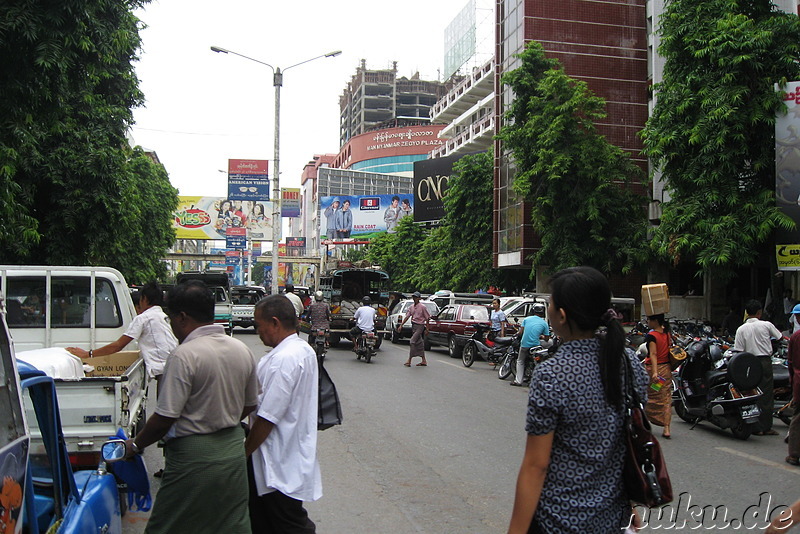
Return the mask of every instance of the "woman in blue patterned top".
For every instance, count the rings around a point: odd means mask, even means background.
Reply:
[[[647,374],[632,352],[624,348],[624,333],[610,302],[611,294],[607,279],[601,273],[590,267],[575,267],[560,271],[552,277],[548,317],[555,332],[564,342],[554,357],[536,366],[531,381],[526,427],[527,442],[517,481],[515,503],[508,533],[620,533],[630,522],[631,506],[625,494],[622,477],[625,448],[623,440],[623,365],[632,365],[635,384],[641,398],[645,400],[648,381]]]

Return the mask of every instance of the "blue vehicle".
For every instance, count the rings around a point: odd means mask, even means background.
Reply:
[[[69,459],[61,425],[57,396],[53,379],[30,365],[16,362],[13,347],[3,311],[0,315],[0,355],[2,359],[2,370],[0,374],[0,499],[0,533],[83,533],[92,532],[121,533],[121,509],[117,481],[101,461],[96,469],[73,472]],[[22,404],[22,394],[30,395],[47,454],[47,462],[34,465],[29,457],[30,435]]]

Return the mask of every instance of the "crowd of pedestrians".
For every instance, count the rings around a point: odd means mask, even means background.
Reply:
[[[303,504],[321,498],[322,486],[317,452],[318,362],[312,346],[298,337],[298,299],[289,286],[285,295],[268,296],[255,306],[255,322],[260,341],[272,349],[257,361],[245,344],[225,334],[222,327],[214,324],[214,296],[202,282],[189,282],[172,288],[164,312],[157,285],[144,286],[137,318],[120,340],[94,351],[98,355],[117,351],[137,338],[151,376],[160,381],[156,408],[141,432],[126,442],[128,458],[160,440],[164,441],[166,461],[162,483],[145,532],[197,531],[314,533],[316,529]],[[525,429],[527,436],[508,533],[569,532],[611,532],[630,527],[633,512],[622,485],[624,442],[623,373],[628,366],[639,398],[647,400],[647,418],[663,428],[662,437],[670,438],[671,396],[670,331],[663,315],[649,316],[644,366],[624,344],[624,332],[612,306],[608,280],[593,268],[577,267],[557,272],[550,280],[551,291],[546,322],[543,303],[521,322],[521,345],[515,384],[522,384],[526,353],[555,334],[562,341],[556,356],[536,366],[530,381]],[[761,320],[761,304],[753,300],[746,305],[747,319],[736,331],[734,348],[758,355],[765,371],[760,386],[765,393],[757,435],[773,435],[771,341],[782,334],[770,323]],[[413,330],[406,367],[418,356],[425,367],[424,339],[430,315],[417,291],[398,329],[410,320]],[[794,383],[794,403],[800,402],[800,331],[793,333],[789,345],[789,363]],[[330,308],[318,292],[308,310],[314,329],[329,326]],[[800,454],[800,415],[795,415],[789,429],[787,463],[798,466]],[[776,518],[766,532],[784,532],[800,515],[800,501]],[[492,306],[492,329],[502,336],[508,323],[496,299]],[[364,303],[372,312],[358,315],[360,331],[374,323],[374,308]],[[225,494],[225,507],[218,506],[220,494]],[[791,312],[800,320],[799,304]]]

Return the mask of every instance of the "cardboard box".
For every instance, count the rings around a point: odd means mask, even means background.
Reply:
[[[648,316],[669,313],[670,307],[668,288],[666,283],[656,284],[642,285],[642,307],[644,314]]]
[[[83,363],[94,367],[94,371],[86,373],[87,377],[112,376],[122,376],[127,370],[139,357],[139,350],[136,351],[122,351],[109,355],[83,359]]]

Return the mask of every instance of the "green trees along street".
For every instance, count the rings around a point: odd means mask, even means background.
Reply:
[[[131,110],[144,102],[132,64],[140,47],[139,23],[132,11],[146,2],[117,0],[65,0],[51,3],[9,2],[0,7],[0,172],[0,262],[9,263],[110,265],[122,270],[129,282],[142,282],[165,272],[160,260],[175,238],[169,221],[177,202],[177,191],[170,186],[166,171],[138,149],[130,149],[125,134],[133,120]]]
[[[671,0],[661,21],[662,42],[659,51],[666,60],[663,81],[654,87],[657,98],[655,109],[642,134],[646,154],[663,177],[670,199],[662,205],[661,224],[654,228],[652,246],[659,260],[676,263],[681,260],[695,261],[700,269],[723,279],[729,277],[737,267],[754,265],[761,253],[773,257],[774,252],[764,248],[776,227],[792,228],[793,223],[777,209],[775,202],[775,161],[774,129],[776,112],[784,106],[775,85],[800,78],[800,23],[797,16],[780,12],[767,0]]]
[[[611,144],[597,130],[594,122],[606,116],[604,100],[591,92],[585,83],[568,77],[558,61],[545,56],[543,46],[531,41],[520,55],[521,66],[503,76],[502,81],[513,89],[514,100],[506,114],[506,124],[499,133],[504,149],[511,151],[515,167],[514,190],[531,205],[531,223],[541,240],[541,246],[533,258],[534,265],[547,267],[551,272],[569,266],[590,265],[606,273],[626,273],[637,267],[644,266],[647,259],[645,198],[633,191],[632,186],[643,181],[645,176],[622,149]]]

